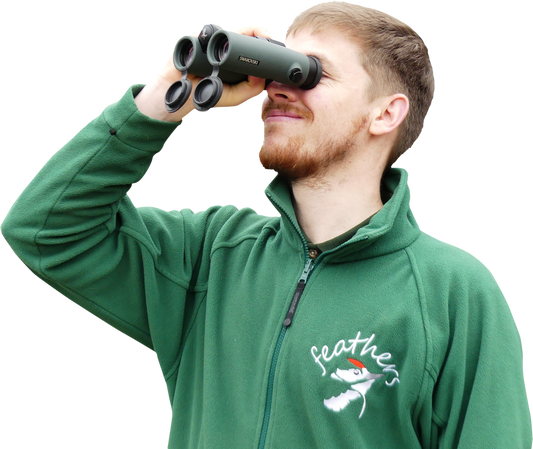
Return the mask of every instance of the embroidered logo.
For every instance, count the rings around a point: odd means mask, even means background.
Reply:
[[[359,398],[363,398],[363,405],[359,417],[361,418],[366,407],[366,393],[370,388],[375,380],[384,376],[384,374],[376,374],[370,373],[364,365],[359,361],[354,359],[348,358],[349,361],[356,366],[356,368],[343,370],[337,368],[336,373],[331,373],[331,378],[349,384],[349,388],[344,392],[339,395],[324,400],[324,405],[329,409],[337,412],[344,409],[351,402]]]
[[[332,350],[325,344],[320,352],[315,345],[310,349],[315,362],[322,368],[322,376],[326,376],[329,367],[330,378],[336,381],[336,391],[341,387],[341,392],[323,400],[324,406],[331,411],[340,412],[354,402],[362,403],[359,415],[359,419],[363,416],[367,405],[367,394],[374,382],[379,381],[389,388],[400,382],[399,375],[395,364],[390,363],[392,355],[386,352],[378,353],[377,346],[372,343],[375,337],[374,333],[369,338],[362,338],[360,331],[354,339],[341,340],[336,343]],[[360,360],[368,360],[367,366]],[[358,358],[356,359],[345,355],[352,355]],[[369,363],[374,366],[369,368]],[[335,362],[330,364],[327,362]]]

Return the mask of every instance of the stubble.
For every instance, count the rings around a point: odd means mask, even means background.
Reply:
[[[351,129],[342,136],[332,135],[324,135],[316,142],[307,142],[305,134],[289,138],[284,144],[276,143],[264,143],[259,154],[261,163],[265,168],[274,170],[280,175],[290,182],[300,182],[304,181],[311,184],[318,184],[332,166],[343,162],[350,153],[356,149],[358,135],[367,123],[367,115],[362,115],[353,119]],[[265,133],[265,142],[269,134],[279,132],[276,126],[271,126]]]

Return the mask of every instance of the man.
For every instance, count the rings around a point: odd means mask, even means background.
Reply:
[[[126,195],[129,186],[142,178],[152,159],[181,120],[193,109],[190,102],[173,115],[163,109],[164,92],[179,75],[169,64],[154,84],[133,87],[117,105],[110,106],[50,161],[16,203],[1,229],[15,251],[37,275],[91,312],[156,351],[167,384],[173,412],[169,447],[374,448],[530,448],[531,425],[522,376],[520,341],[507,305],[490,273],[470,255],[421,233],[409,208],[409,195],[405,171],[388,168],[417,138],[433,95],[433,77],[425,45],[410,28],[381,12],[335,2],[312,8],[298,17],[288,32],[286,46],[320,59],[325,72],[317,88],[305,91],[275,83],[269,84],[263,110],[266,137],[259,156],[264,165],[280,173],[266,191],[281,217],[260,217],[251,211],[219,206],[200,213],[135,209]],[[237,86],[226,86],[220,106],[235,106],[263,91],[265,82],[252,77]],[[263,31],[248,29],[245,34],[265,35]]]

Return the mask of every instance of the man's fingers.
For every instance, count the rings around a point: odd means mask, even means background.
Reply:
[[[241,34],[249,36],[255,36],[269,38],[271,37],[269,33],[264,26],[257,25],[255,26],[250,26],[242,28],[238,30],[238,33]]]

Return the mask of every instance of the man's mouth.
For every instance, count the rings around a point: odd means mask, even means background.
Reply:
[[[269,117],[268,116],[264,123],[277,122],[295,122],[302,119],[299,117],[289,117],[285,115],[274,115],[276,116]]]
[[[297,114],[289,112],[283,112],[279,110],[272,110],[268,114],[267,113],[264,121],[267,122],[280,121],[287,121],[300,120],[303,118]]]

